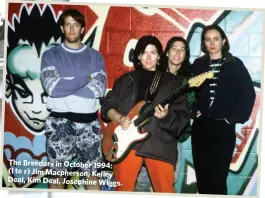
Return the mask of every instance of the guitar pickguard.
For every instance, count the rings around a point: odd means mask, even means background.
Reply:
[[[143,132],[143,133],[138,131],[138,127],[134,126],[133,122],[129,127],[128,129],[124,130],[122,129],[120,125],[117,127],[116,127],[114,132],[116,136],[117,140],[118,148],[117,147],[116,157],[119,158],[124,154],[130,145],[136,142],[145,138],[148,134],[148,133]],[[135,119],[139,116],[135,116],[132,120],[132,123]]]

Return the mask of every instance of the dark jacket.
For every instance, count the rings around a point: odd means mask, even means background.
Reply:
[[[196,100],[195,95],[193,88],[188,89],[185,93],[185,97],[186,95],[187,102],[190,112],[191,115],[192,113],[193,106],[197,105],[196,104]],[[178,142],[183,143],[190,137],[192,129],[191,123],[189,121],[189,124],[185,127],[181,133],[180,138],[179,136]],[[184,85],[188,83],[188,80],[191,78],[184,77],[182,81],[182,85]]]
[[[239,58],[235,57],[230,53],[227,53],[224,59],[217,82],[217,86],[215,94],[215,100],[210,109],[209,107],[210,99],[209,95],[210,91],[209,81],[204,82],[200,87],[195,89],[195,93],[197,102],[196,110],[194,110],[195,113],[198,109],[202,114],[202,115],[209,116],[216,119],[226,119],[230,124],[242,123],[246,122],[249,118],[255,101],[255,91],[252,82],[251,78],[246,68],[243,63]],[[195,75],[197,75],[207,71],[209,71],[210,58],[207,54],[203,56],[196,59],[193,64],[193,71]]]
[[[168,114],[165,118],[160,120],[154,116],[148,122],[144,127],[144,131],[151,133],[150,137],[146,141],[140,142],[135,145],[136,155],[161,160],[175,165],[176,161],[176,145],[177,141],[176,138],[188,123],[190,119],[190,116],[185,97],[186,96],[182,95],[169,105],[169,110]],[[100,100],[101,106],[101,115],[104,120],[108,120],[107,113],[112,107],[123,115],[127,115],[131,109],[135,106],[135,100],[137,96],[137,92],[140,70],[135,70],[124,74],[118,79],[115,82],[112,90],[108,92],[104,98]],[[146,108],[146,111],[150,109],[157,104],[168,95],[172,93],[177,87],[181,85],[181,78],[177,77],[170,73],[166,72],[162,76],[161,84],[152,103]]]

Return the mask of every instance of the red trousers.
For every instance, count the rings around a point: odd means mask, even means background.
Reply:
[[[136,151],[132,150],[125,159],[121,162],[113,166],[115,180],[120,182],[122,184],[116,187],[115,191],[134,191],[134,187],[140,170],[144,160],[150,178],[155,192],[167,192],[171,193],[175,192],[174,185],[173,186],[174,180],[174,167],[172,164],[158,160],[153,159],[149,158],[140,157],[135,155]]]

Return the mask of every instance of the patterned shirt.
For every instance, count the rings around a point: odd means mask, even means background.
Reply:
[[[47,108],[55,112],[95,113],[99,108],[99,98],[104,96],[106,89],[106,74],[105,67],[102,55],[97,51],[84,45],[81,49],[71,49],[62,44],[45,51],[42,57],[41,68],[41,80],[44,88],[48,95]],[[91,80],[88,79],[90,75]]]
[[[210,94],[209,92],[210,102],[209,107],[210,109],[213,104],[215,99],[215,94],[217,86],[218,80],[218,78],[220,71],[222,63],[221,59],[213,59],[212,61],[211,59],[211,64],[209,66],[211,71],[213,71],[214,75],[214,76],[209,85],[210,87]]]

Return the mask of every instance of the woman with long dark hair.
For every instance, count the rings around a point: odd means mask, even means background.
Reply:
[[[191,72],[189,71],[191,65],[189,60],[190,58],[190,51],[189,46],[187,42],[184,38],[176,36],[171,38],[167,43],[166,47],[162,56],[162,63],[164,70],[182,78],[182,84],[186,84],[192,76]],[[174,183],[176,183],[180,172],[181,164],[181,144],[185,141],[190,137],[191,130],[191,126],[189,123],[177,138],[178,143],[177,144],[177,161],[175,167],[175,176]],[[135,191],[143,191],[148,192],[151,188],[151,184],[146,168],[142,167],[141,171],[138,177],[138,179],[135,187]],[[192,107],[195,103],[195,96],[193,91],[190,88],[185,94],[189,108],[192,109]]]
[[[113,166],[115,180],[121,184],[115,188],[118,191],[133,191],[140,169],[144,163],[153,184],[154,191],[159,192],[175,192],[173,184],[174,182],[174,168],[177,156],[176,155],[177,143],[176,138],[187,124],[190,118],[186,103],[185,97],[181,96],[171,103],[163,107],[158,103],[167,95],[175,90],[181,84],[181,79],[176,77],[168,72],[161,72],[165,69],[161,65],[162,46],[159,40],[153,36],[143,36],[138,41],[135,48],[134,59],[134,64],[135,70],[125,74],[115,81],[113,89],[101,100],[101,114],[104,120],[111,120],[120,124],[123,130],[128,130],[132,122],[127,115],[130,110],[140,101],[150,102],[149,107],[155,107],[155,111],[154,115],[143,128],[143,131],[151,132],[150,138],[144,141],[138,142],[125,158],[124,160],[118,163]],[[158,77],[163,73],[161,78]]]

